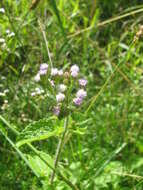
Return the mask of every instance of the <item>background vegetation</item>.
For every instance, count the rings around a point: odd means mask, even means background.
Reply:
[[[139,0],[134,0],[130,1],[126,0],[64,0],[39,0],[36,4],[26,0],[1,0],[0,7],[5,9],[5,12],[0,8],[0,190],[38,190],[43,189],[70,190],[72,187],[57,175],[53,184],[48,183],[52,171],[47,165],[48,163],[52,165],[55,154],[59,136],[55,135],[43,141],[31,143],[36,149],[32,149],[28,146],[17,147],[16,143],[23,138],[21,132],[29,125],[32,132],[48,123],[47,119],[52,115],[48,110],[49,104],[42,93],[38,98],[31,97],[31,93],[38,85],[32,80],[38,69],[40,64],[45,62],[49,63],[49,59],[46,45],[44,37],[44,30],[51,57],[54,66],[60,68],[67,68],[73,64],[77,64],[82,72],[88,80],[87,90],[88,96],[82,108],[74,112],[71,123],[72,127],[65,140],[59,163],[59,170],[73,185],[82,190],[143,190],[143,133],[142,129],[143,123],[143,56],[142,52],[143,48],[142,37],[143,1]],[[57,126],[62,126],[63,122],[62,120],[55,121]],[[40,133],[36,131],[36,135]]]

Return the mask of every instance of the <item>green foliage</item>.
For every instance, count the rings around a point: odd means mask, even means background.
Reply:
[[[89,190],[128,190],[132,189],[143,190],[143,134],[142,130],[143,122],[142,116],[143,112],[142,106],[143,102],[142,93],[143,95],[143,75],[142,35],[136,42],[132,42],[142,23],[142,17],[143,8],[142,1],[138,0],[131,1],[123,0],[111,0],[98,1],[90,0],[56,0],[52,1],[40,0],[36,7],[30,10],[32,1],[7,0],[0,2],[0,8],[4,7],[5,13],[0,12],[0,156],[0,189],[5,190],[25,190],[29,189],[40,190],[68,190],[72,189]],[[39,19],[44,27],[51,57],[54,67],[66,69],[73,64],[77,64],[85,77],[89,80],[87,87],[88,96],[85,103],[80,107],[74,110],[69,117],[68,126],[59,158],[58,165],[53,184],[50,183],[50,179],[53,172],[57,143],[62,137],[64,129],[64,119],[59,118],[52,116],[53,96],[49,95],[50,90],[46,77],[44,85],[34,83],[33,78],[41,63],[50,63],[45,42],[39,24]],[[45,92],[32,98],[31,94],[37,87]]]
[[[52,117],[48,119],[42,119],[36,122],[31,123],[21,132],[19,136],[18,135],[19,141],[18,140],[17,145],[18,147],[24,144],[36,141],[44,140],[50,137],[55,136],[56,136],[62,133],[63,129],[63,128],[60,123],[61,122],[57,122],[57,119],[53,117]]]

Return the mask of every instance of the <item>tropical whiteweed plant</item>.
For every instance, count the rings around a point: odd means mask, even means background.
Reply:
[[[53,136],[53,137],[60,136],[59,141],[56,152],[54,161],[51,161],[52,164],[48,165],[52,170],[52,173],[48,174],[48,176],[51,175],[51,184],[53,183],[54,177],[58,172],[59,177],[63,179],[66,183],[74,189],[78,188],[69,181],[63,177],[62,173],[59,173],[59,169],[58,162],[60,158],[60,154],[62,150],[66,136],[70,130],[70,133],[76,131],[78,127],[76,129],[76,124],[74,123],[72,118],[75,113],[77,109],[80,109],[87,95],[86,89],[87,81],[84,76],[80,73],[78,65],[72,65],[69,69],[65,70],[51,67],[46,63],[42,63],[37,73],[33,78],[36,84],[36,88],[31,90],[31,99],[38,99],[39,96],[43,97],[43,101],[47,101],[47,112],[49,112],[49,118],[44,118],[38,121],[31,123],[19,134],[18,138],[17,147],[37,141],[41,141]],[[35,158],[28,155],[28,160],[29,158],[31,163],[35,162]],[[35,151],[35,147],[31,149]],[[31,167],[35,169],[35,165]],[[41,157],[39,158],[44,160]],[[46,165],[50,163],[48,162]],[[52,160],[52,158],[49,159]],[[45,163],[45,158],[44,161]],[[47,158],[46,161],[47,163]]]
[[[47,96],[51,97],[51,101],[50,99],[48,100],[51,102],[51,106],[49,110],[53,110],[53,114],[57,116],[59,118],[65,118],[63,135],[62,136],[59,142],[56,153],[54,166],[56,170],[58,162],[61,150],[62,150],[64,140],[68,127],[68,123],[69,119],[68,118],[74,110],[82,104],[84,99],[87,95],[85,88],[87,84],[87,80],[84,78],[80,78],[79,69],[80,68],[76,65],[71,66],[70,70],[63,71],[62,69],[54,68],[49,68],[48,64],[44,63],[40,65],[40,68],[34,79],[37,83],[38,82],[46,88],[47,86]],[[42,92],[42,89],[40,92],[39,90],[36,92],[32,92],[31,95],[34,96]],[[55,173],[54,171],[51,177],[51,182],[52,184],[54,177]]]

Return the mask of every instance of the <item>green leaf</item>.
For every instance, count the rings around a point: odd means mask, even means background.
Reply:
[[[49,1],[57,18],[59,25],[64,36],[65,37],[66,37],[65,32],[62,21],[60,15],[59,11],[57,7],[56,2],[55,0],[51,0]]]
[[[29,161],[29,165],[30,164],[32,169],[42,178],[46,178],[47,177],[51,174],[51,170],[45,162],[37,155],[32,155],[28,154],[27,157]],[[51,156],[44,152],[40,151],[38,151],[39,155],[47,162],[53,167],[54,166],[54,162]]]
[[[6,130],[2,124],[0,122],[0,129],[2,132],[3,133],[6,135]]]
[[[123,169],[123,166],[121,162],[117,161],[115,161],[111,162],[109,165],[108,164],[105,168],[103,173],[96,178],[95,179],[94,181],[96,186],[102,188],[100,189],[105,188],[109,188],[109,184],[112,184],[115,189],[117,189],[118,185],[120,182],[120,176],[116,175],[114,175],[114,172],[118,172],[122,173]]]
[[[27,143],[33,142],[36,141],[44,140],[48,138],[53,136],[57,136],[62,133],[63,129],[62,125],[62,121],[58,121],[56,117],[51,117],[48,119],[42,119],[38,121],[32,123],[27,126],[20,134],[18,140],[19,138],[19,140],[16,145],[19,147]]]

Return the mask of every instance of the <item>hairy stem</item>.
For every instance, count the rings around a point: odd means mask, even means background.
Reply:
[[[58,163],[60,156],[61,151],[62,149],[65,136],[66,132],[67,132],[68,124],[68,117],[66,117],[64,123],[64,129],[61,139],[59,141],[56,151],[55,160],[54,164],[54,168],[53,172],[51,176],[51,183],[52,185],[55,175],[55,171],[56,170]]]

